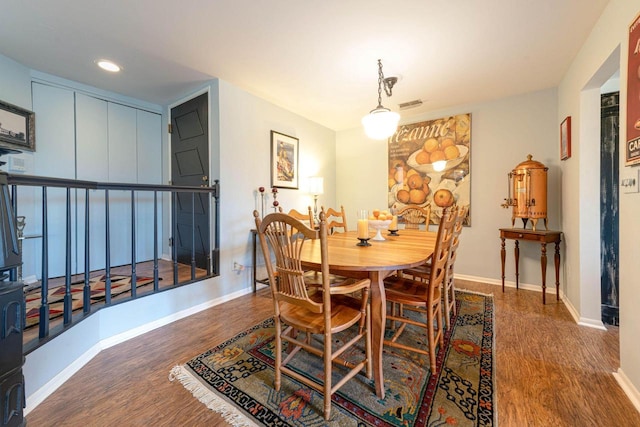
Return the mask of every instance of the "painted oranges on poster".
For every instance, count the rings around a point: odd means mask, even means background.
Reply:
[[[470,207],[470,170],[471,114],[462,114],[443,118],[400,126],[397,133],[389,139],[388,202],[389,207],[401,208],[410,204],[423,206],[430,205],[432,213],[430,223],[439,224],[443,208],[452,205]],[[470,226],[468,217],[465,224]]]

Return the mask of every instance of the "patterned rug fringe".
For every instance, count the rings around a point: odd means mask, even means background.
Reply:
[[[191,394],[208,408],[222,415],[224,419],[234,427],[259,427],[243,414],[233,405],[228,403],[206,387],[183,366],[177,365],[172,368],[169,375],[169,381],[173,382],[176,378]]]
[[[455,289],[457,293],[459,290],[465,293],[474,294],[483,296],[488,297],[494,297],[494,294],[492,293],[484,293],[482,292],[465,289],[460,289],[456,287]],[[495,323],[494,321],[494,325],[495,327]]]

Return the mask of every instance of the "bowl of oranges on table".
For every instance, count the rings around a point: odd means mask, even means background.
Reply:
[[[386,240],[381,234],[381,230],[388,230],[394,219],[394,216],[387,210],[373,209],[370,216],[369,215],[368,224],[369,228],[377,231],[376,235],[371,240],[377,241],[381,241]],[[396,225],[397,228],[397,217],[395,217]]]

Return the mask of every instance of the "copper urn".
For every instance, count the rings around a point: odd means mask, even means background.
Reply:
[[[528,219],[531,219],[533,230],[535,231],[539,219],[544,219],[545,229],[548,229],[547,212],[547,174],[548,168],[540,162],[533,160],[531,155],[529,154],[526,161],[519,163],[508,175],[508,197],[502,205],[504,208],[512,207],[512,228],[515,224],[516,218],[521,218],[523,222],[523,228],[526,228]]]

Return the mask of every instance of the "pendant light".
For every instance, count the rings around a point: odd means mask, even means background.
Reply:
[[[400,116],[398,113],[394,112],[389,109],[382,106],[381,99],[382,87],[389,98],[392,94],[392,89],[397,81],[397,77],[391,77],[385,78],[383,74],[381,61],[379,58],[378,63],[378,106],[368,114],[362,118],[362,123],[368,137],[379,140],[388,138],[396,132]]]

